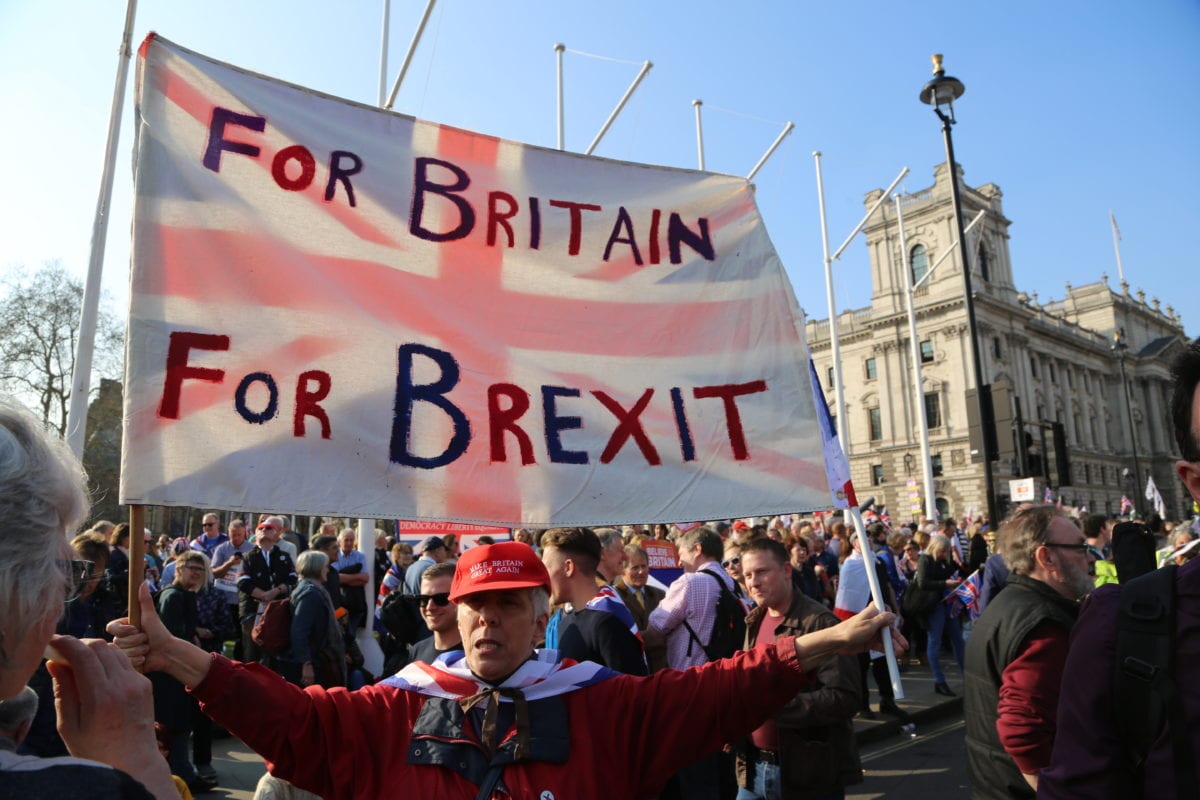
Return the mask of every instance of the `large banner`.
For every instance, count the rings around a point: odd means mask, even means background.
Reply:
[[[753,187],[741,178],[611,161],[509,142],[340,100],[224,65],[151,35],[140,48],[137,79],[136,199],[125,393],[121,502],[519,526],[671,522],[793,512],[829,506],[799,308],[755,206]]]

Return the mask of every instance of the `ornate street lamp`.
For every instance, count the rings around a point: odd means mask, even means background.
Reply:
[[[966,308],[968,317],[968,333],[972,347],[974,378],[980,423],[984,433],[982,437],[985,489],[989,523],[993,530],[1001,521],[997,518],[992,467],[992,459],[986,431],[994,427],[994,417],[985,397],[986,388],[982,378],[980,345],[978,339],[974,302],[958,178],[952,141],[951,126],[955,123],[953,102],[964,94],[965,88],[961,81],[945,74],[940,53],[932,56],[934,76],[920,91],[920,100],[931,107],[941,121],[951,188],[952,205],[957,228],[959,250],[963,272]]]

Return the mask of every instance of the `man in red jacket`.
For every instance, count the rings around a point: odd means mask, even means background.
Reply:
[[[539,798],[549,800],[652,796],[684,764],[750,732],[812,680],[811,673],[834,654],[858,652],[876,642],[893,617],[870,609],[840,625],[800,637],[780,639],[772,649],[743,654],[684,672],[666,670],[648,678],[620,675],[596,664],[557,660],[553,651],[534,651],[547,623],[549,575],[528,546],[509,542],[470,549],[458,562],[450,597],[457,604],[465,653],[445,653],[432,664],[414,663],[384,682],[355,691],[295,687],[258,664],[241,665],[172,637],[155,615],[147,588],[141,590],[142,630],[118,620],[108,627],[118,645],[145,671],[164,670],[183,682],[199,699],[205,712],[266,758],[271,774],[325,797]]]

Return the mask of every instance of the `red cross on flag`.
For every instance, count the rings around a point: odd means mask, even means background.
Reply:
[[[809,378],[801,312],[754,203],[753,187],[741,178],[592,158],[496,139],[341,100],[224,65],[151,34],[139,50],[134,238],[126,382],[121,502],[515,526],[647,523],[799,512],[827,506],[829,493]]]

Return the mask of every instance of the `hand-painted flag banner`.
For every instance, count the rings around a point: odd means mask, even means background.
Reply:
[[[810,384],[820,432],[827,478],[835,509],[847,509],[858,504],[852,484],[848,462],[839,440],[838,433],[821,388],[815,365],[810,357],[808,361]]]
[[[139,50],[134,241],[128,339],[121,502],[519,526],[668,522],[796,512],[829,506],[799,309],[755,205],[753,187],[742,178],[608,161],[505,141],[335,99],[214,61],[152,35]]]

